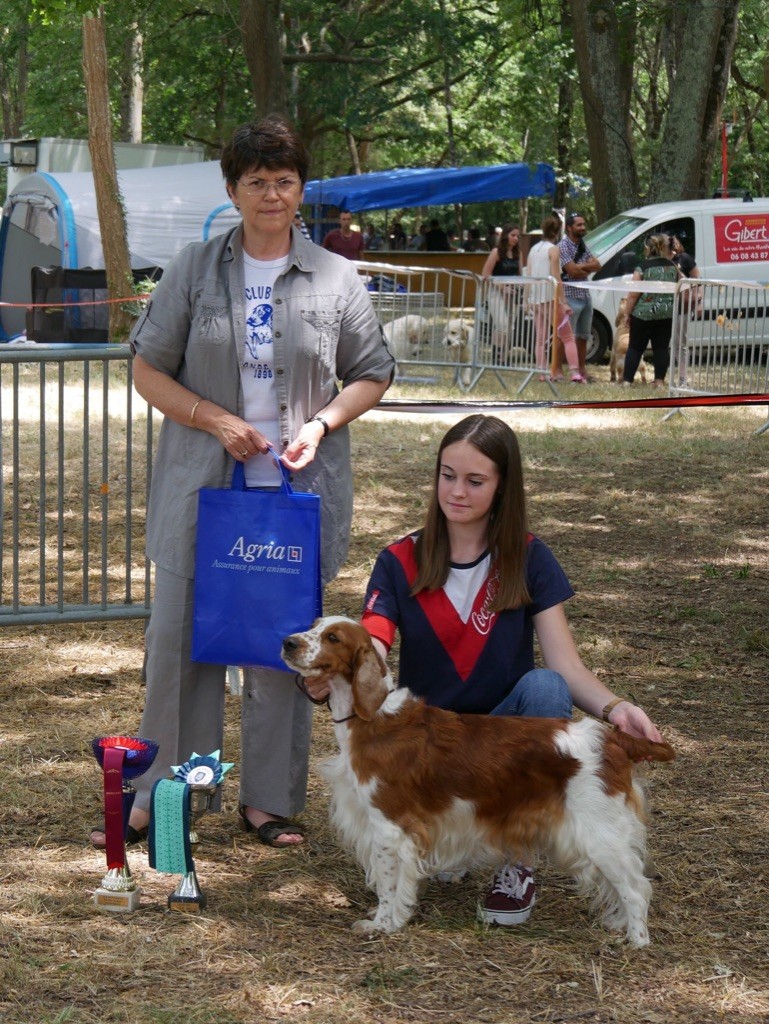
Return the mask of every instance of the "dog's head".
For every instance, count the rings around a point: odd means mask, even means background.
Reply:
[[[408,320],[407,329],[407,335],[412,344],[419,346],[427,343],[429,334],[429,323],[425,317],[418,315],[409,315],[406,319]]]
[[[359,718],[369,721],[385,700],[390,689],[387,669],[372,643],[368,632],[352,619],[338,616],[329,616],[316,620],[307,632],[293,634],[285,638],[282,645],[281,657],[288,666],[306,678],[329,677],[332,692],[340,687],[351,687],[353,708]]]
[[[467,345],[471,342],[473,329],[471,324],[465,320],[457,318],[451,319],[447,322],[443,342],[448,347],[455,347]]]
[[[618,312],[615,321],[615,326],[620,326],[624,321],[624,319],[627,314],[627,300],[624,296],[619,303]]]

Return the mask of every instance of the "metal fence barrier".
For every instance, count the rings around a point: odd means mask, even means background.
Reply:
[[[766,287],[755,283],[687,279],[679,283],[676,294],[671,349],[670,394],[764,394],[769,385],[769,293]]]
[[[382,325],[389,347],[397,362],[396,379],[433,385],[439,382],[439,375],[423,376],[426,369],[449,371],[447,376],[460,384],[466,377],[472,364],[477,295],[479,278],[471,272],[359,262],[357,266]],[[422,375],[413,372],[420,367]]]
[[[129,346],[3,345],[0,349],[0,505],[3,513],[0,537],[0,625],[139,618],[150,614],[151,569],[144,555],[145,510],[150,481],[153,441],[152,411],[143,404],[136,411]]]
[[[474,386],[486,371],[493,372],[503,388],[507,387],[502,371],[509,371],[524,376],[516,392],[520,395],[535,378],[546,381],[553,392],[558,393],[549,378],[550,356],[553,332],[559,326],[555,323],[557,282],[552,278],[537,278],[499,276],[480,281],[476,314],[476,341],[469,383],[470,387]]]
[[[486,371],[494,371],[503,388],[507,387],[500,371],[513,371],[524,375],[519,394],[537,374],[549,372],[549,336],[538,361],[534,309],[548,307],[543,315],[544,329],[549,334],[553,323],[551,307],[555,296],[556,282],[552,279],[535,279],[520,277],[500,277],[484,280],[469,271],[454,271],[361,262],[356,266],[369,291],[390,348],[398,363],[397,378],[404,381],[436,383],[438,378],[419,376],[413,372],[416,367],[451,370],[454,383],[463,391],[471,391]]]
[[[129,346],[10,345],[0,345],[0,508],[0,625],[149,617],[152,573],[144,554],[144,530],[153,451],[153,411],[134,396]],[[471,391],[485,372],[492,372],[506,388],[504,372],[521,375],[520,394],[532,379],[547,377],[557,284],[554,279],[506,278],[483,280],[469,272],[361,263],[357,268],[364,278],[398,364],[399,379],[432,384],[453,382],[463,391]],[[758,283],[685,280],[675,288],[669,395],[769,394],[769,291]],[[635,290],[632,282],[617,280],[600,284],[620,293]],[[414,369],[433,370],[433,376],[416,377]]]

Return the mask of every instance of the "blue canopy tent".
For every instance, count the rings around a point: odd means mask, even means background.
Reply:
[[[463,204],[549,195],[555,191],[555,172],[551,165],[544,163],[533,165],[516,163],[490,166],[400,169],[328,179],[318,179],[307,182],[303,202],[313,205],[331,205],[343,210],[354,212],[375,209],[392,209],[449,204]]]

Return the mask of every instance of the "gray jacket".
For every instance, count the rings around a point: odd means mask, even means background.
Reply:
[[[285,449],[306,420],[326,406],[338,394],[337,380],[344,386],[361,379],[381,381],[392,378],[394,366],[369,296],[351,262],[312,244],[293,228],[289,262],[273,289],[274,359],[279,411],[280,443]],[[239,367],[244,357],[246,328],[243,295],[242,231],[240,226],[229,233],[185,248],[168,266],[130,337],[133,352],[195,393],[242,417],[244,406]],[[229,486],[234,462],[210,433],[164,419],[153,468],[147,523],[147,554],[158,566],[181,576],[193,578],[198,489]],[[322,582],[332,580],[346,557],[352,513],[352,479],[349,432],[345,426],[322,440],[313,462],[292,479],[295,490],[320,494],[322,514]]]

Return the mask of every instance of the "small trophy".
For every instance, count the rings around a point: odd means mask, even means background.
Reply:
[[[103,772],[104,812],[107,872],[94,895],[94,903],[99,909],[114,912],[127,912],[135,910],[139,905],[141,892],[132,876],[126,860],[125,839],[130,813],[136,794],[129,781],[145,773],[152,764],[158,752],[158,745],[152,741],[135,737],[110,736],[93,739],[92,744],[93,752]]]
[[[204,757],[193,753],[190,759],[182,765],[172,767],[173,778],[160,780],[153,787],[149,851],[150,866],[161,872],[181,873],[182,877],[173,893],[168,898],[169,910],[186,913],[200,913],[206,905],[206,897],[200,888],[196,875],[192,851],[199,841],[199,837],[192,827],[210,808],[224,775],[233,767],[232,763],[222,763],[219,759],[220,750]]]

